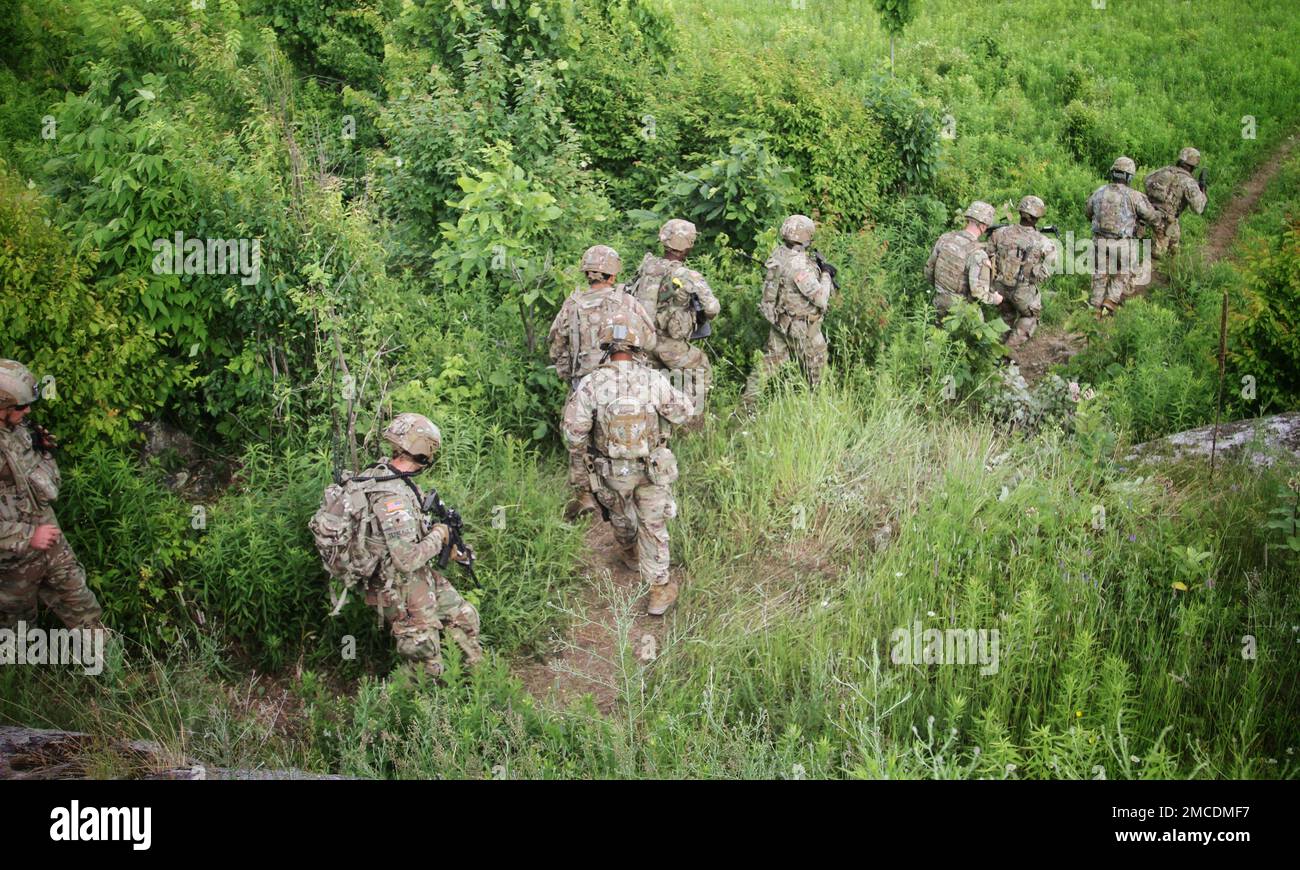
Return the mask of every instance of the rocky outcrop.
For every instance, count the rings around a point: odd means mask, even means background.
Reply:
[[[1271,467],[1280,459],[1300,460],[1300,412],[1291,412],[1271,416],[1219,424],[1216,448],[1217,462],[1243,461],[1255,466]],[[1176,462],[1193,459],[1209,460],[1215,440],[1215,427],[1211,425],[1189,430],[1138,445],[1130,452],[1129,459],[1162,462]]]
[[[0,779],[77,779],[100,778],[114,779],[255,780],[344,779],[344,777],[310,773],[297,770],[253,770],[213,768],[174,756],[157,744],[148,741],[107,739],[80,732],[0,726]]]

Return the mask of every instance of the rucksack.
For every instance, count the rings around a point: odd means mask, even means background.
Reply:
[[[342,584],[341,593],[336,596],[331,588],[332,616],[338,614],[346,601],[347,592],[355,586],[367,584],[377,570],[384,551],[381,534],[373,528],[368,493],[372,482],[349,477],[338,483],[331,483],[325,488],[320,506],[308,523],[324,568],[332,580]]]
[[[631,459],[648,457],[658,444],[660,435],[657,411],[650,404],[635,396],[624,395],[598,406],[596,412],[598,431],[604,434],[605,443],[596,446],[610,459]]]
[[[1148,175],[1144,185],[1147,196],[1154,206],[1168,213],[1173,213],[1176,209],[1179,190],[1180,177],[1177,169],[1173,167],[1164,167]]]
[[[969,256],[980,244],[963,231],[953,231],[943,235],[937,243],[939,250],[934,269],[934,285],[951,294],[969,298],[970,290],[967,262]]]
[[[1045,253],[1037,242],[1033,232],[1018,225],[999,229],[991,239],[994,271],[1001,283],[1008,286],[1014,286],[1027,279],[1032,280],[1039,278],[1039,266],[1045,258]]]
[[[692,280],[685,269],[668,273],[662,278],[659,288],[656,306],[656,326],[660,335],[666,335],[673,340],[688,341],[696,326],[695,314],[690,305],[691,288],[686,282]]]

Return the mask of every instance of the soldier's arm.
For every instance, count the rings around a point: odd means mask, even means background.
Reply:
[[[1001,303],[1001,296],[991,289],[992,268],[990,260],[986,251],[981,249],[971,253],[967,259],[968,278],[972,297],[977,300],[986,304],[995,305]]]
[[[413,497],[402,493],[379,492],[370,494],[371,507],[378,520],[394,567],[408,574],[419,569],[441,552],[446,541],[444,527],[440,523],[428,534],[420,539],[419,506],[414,504]]]
[[[18,522],[0,521],[0,553],[7,553],[19,556],[26,555],[30,550],[30,542],[37,528],[37,525]]]
[[[720,303],[713,292],[710,286],[700,273],[692,271],[690,274],[692,283],[690,289],[697,297],[701,305],[703,315],[707,319],[714,319],[720,312]]]
[[[683,424],[694,414],[694,407],[691,399],[684,393],[674,388],[669,380],[660,371],[654,371],[653,375],[654,379],[654,399],[657,412],[665,419],[674,424]]]
[[[1188,179],[1184,186],[1185,190],[1185,197],[1188,204],[1197,215],[1202,214],[1207,204],[1207,197],[1206,193],[1202,191],[1194,179]]]
[[[1084,216],[1090,220],[1094,217],[1095,203],[1098,194],[1095,192],[1085,201]]]
[[[1053,274],[1060,261],[1060,250],[1056,242],[1049,238],[1043,236],[1042,240],[1043,258],[1036,271],[1035,278],[1040,282],[1045,280]]]
[[[568,347],[568,326],[569,304],[567,299],[557,314],[551,325],[548,335],[548,351],[551,361],[555,365],[557,373],[562,379],[567,380],[572,376],[570,370],[571,359]]]
[[[1163,217],[1152,205],[1145,195],[1139,192],[1135,192],[1134,200],[1136,213],[1142,222],[1149,225],[1157,225],[1163,221]]]
[[[829,276],[821,273],[806,260],[795,265],[794,282],[798,290],[820,311],[824,312],[828,306],[830,294],[834,286]]]
[[[569,397],[564,408],[561,427],[563,438],[570,452],[585,448],[591,433],[595,405],[591,376],[587,376]]]
[[[924,275],[926,283],[931,284],[934,282],[935,265],[937,261],[939,250],[937,241],[933,247],[925,266]]]

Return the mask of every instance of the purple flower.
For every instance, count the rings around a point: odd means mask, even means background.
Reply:
[[[1136,542],[1136,535],[1131,533],[1128,537],[1129,542]]]

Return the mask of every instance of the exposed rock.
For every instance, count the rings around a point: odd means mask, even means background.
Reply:
[[[345,777],[310,773],[297,770],[253,770],[210,768],[195,762],[176,758],[157,744],[148,741],[107,739],[86,733],[7,726],[0,726],[0,779],[83,779],[92,778],[201,780],[205,779],[254,780],[345,779]]]
[[[1245,461],[1254,466],[1272,466],[1279,458],[1300,460],[1300,412],[1291,412],[1265,417],[1219,424],[1216,450],[1218,461]],[[1214,443],[1215,426],[1211,425],[1182,432],[1136,446],[1128,456],[1129,460],[1140,459],[1161,462],[1174,462],[1197,458],[1208,460]]]

